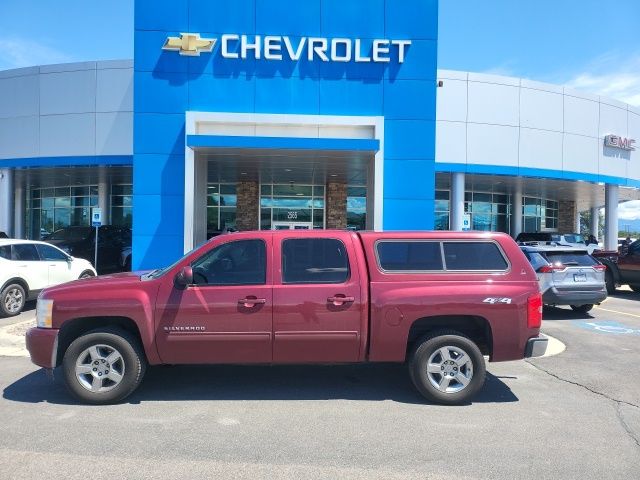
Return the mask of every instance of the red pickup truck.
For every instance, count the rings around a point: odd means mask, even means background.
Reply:
[[[218,236],[166,268],[144,273],[125,273],[72,282],[44,290],[37,301],[37,326],[27,333],[27,347],[35,364],[50,370],[61,365],[67,387],[82,401],[98,404],[118,402],[132,393],[142,380],[147,365],[172,364],[291,364],[371,362],[407,362],[410,375],[418,391],[431,401],[447,404],[465,403],[482,387],[485,377],[485,354],[493,361],[515,360],[544,354],[547,340],[538,336],[542,314],[542,302],[535,273],[516,243],[506,234],[439,232],[409,233],[286,230],[233,233]]]

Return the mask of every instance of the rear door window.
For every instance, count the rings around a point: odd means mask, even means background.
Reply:
[[[491,242],[443,242],[443,247],[445,258],[445,266],[446,270],[473,271],[502,271],[507,270],[508,264],[501,251],[495,243]]]
[[[345,283],[349,278],[350,273],[349,266],[349,261],[345,245],[339,239],[315,238],[313,239],[285,239],[282,244],[282,270],[283,284],[322,284]]]
[[[12,256],[13,260],[26,261],[39,261],[40,258],[36,249],[35,245],[31,244],[14,244],[13,249]]]
[[[376,247],[379,265],[382,270],[391,272],[434,271],[439,271],[443,270],[442,256],[440,246],[440,242],[428,241],[379,241]]]
[[[0,258],[3,258],[9,260],[11,259],[11,246],[9,245],[3,245],[5,246],[0,246]]]

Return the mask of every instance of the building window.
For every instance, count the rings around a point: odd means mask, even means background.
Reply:
[[[523,197],[523,232],[553,231],[557,230],[558,222],[558,202],[556,201],[533,197]]]
[[[260,184],[260,230],[270,230],[276,223],[293,223],[306,225],[310,228],[319,229],[324,228],[325,216],[325,187],[321,185],[275,184]]]
[[[222,232],[236,229],[236,207],[237,203],[236,184],[229,184],[209,183],[207,187],[207,238],[210,238]]]
[[[367,191],[366,187],[354,186],[347,186],[347,228],[353,230],[362,230],[366,229],[366,213],[367,207],[366,200]]]
[[[131,184],[117,184],[111,186],[111,224],[131,228],[132,226],[132,201],[133,197]]]
[[[465,192],[465,212],[471,214],[471,229],[481,231],[494,231],[510,233],[510,199],[508,195],[504,194],[484,192]]]
[[[449,230],[450,226],[450,192],[447,190],[436,190],[435,195],[435,222],[434,226],[435,230]]]
[[[32,239],[40,239],[59,229],[71,226],[90,226],[90,208],[98,206],[98,185],[85,185],[83,186],[71,186],[48,188],[35,188],[30,191],[28,208],[29,214],[29,228],[28,237]]]

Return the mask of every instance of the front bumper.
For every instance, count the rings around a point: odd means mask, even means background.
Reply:
[[[54,329],[33,327],[27,331],[26,338],[26,347],[30,354],[33,363],[41,367],[49,369],[55,368],[57,356],[58,337],[59,329]]]
[[[549,305],[574,305],[595,304],[599,304],[607,298],[607,293],[606,288],[599,290],[589,290],[585,291],[575,290],[560,290],[555,287],[551,287],[543,295],[543,303]]]
[[[545,354],[548,344],[548,339],[543,337],[536,337],[528,339],[525,349],[525,358],[538,357],[542,356]]]

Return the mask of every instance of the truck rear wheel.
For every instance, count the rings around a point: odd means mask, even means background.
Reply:
[[[607,292],[610,296],[616,293],[616,286],[614,278],[612,273],[607,266],[607,269],[605,273],[605,283]]]
[[[65,352],[63,363],[64,379],[69,390],[79,399],[84,402],[94,404],[109,404],[121,401],[130,395],[139,385],[144,375],[146,368],[146,360],[138,341],[126,332],[114,329],[92,331],[74,340]]]
[[[456,405],[468,402],[484,384],[486,369],[483,356],[476,344],[470,339],[455,331],[438,331],[428,336],[419,341],[409,357],[409,370],[412,381],[419,392],[427,399],[434,402],[447,405]]]

